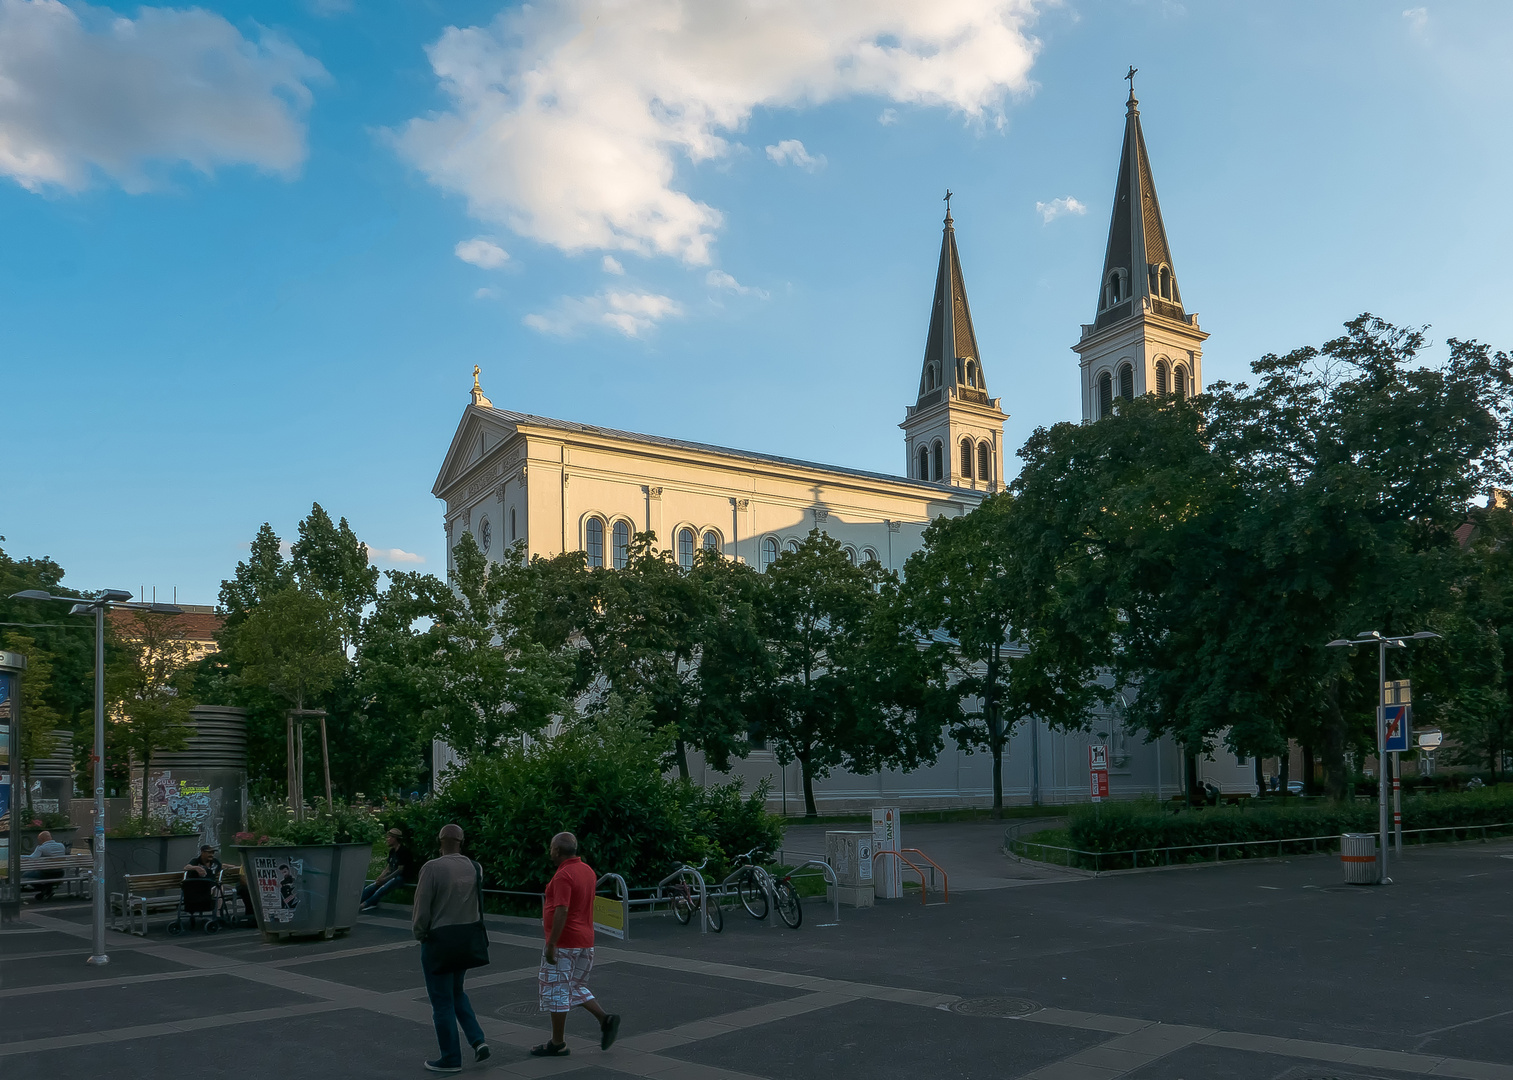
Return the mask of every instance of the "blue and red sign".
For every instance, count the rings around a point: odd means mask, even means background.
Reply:
[[[1391,705],[1385,707],[1385,751],[1390,752],[1406,752],[1413,748],[1411,744],[1411,705]]]

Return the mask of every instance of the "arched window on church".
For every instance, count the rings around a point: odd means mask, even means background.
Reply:
[[[779,545],[777,539],[771,536],[764,538],[762,544],[761,568],[765,570],[775,562],[779,556]]]
[[[1155,370],[1156,376],[1156,391],[1159,396],[1166,396],[1170,391],[1170,369],[1166,359],[1159,359],[1156,364]]]
[[[971,479],[973,475],[973,444],[971,438],[964,438],[960,445],[960,475],[962,479]]]
[[[797,552],[799,549],[799,542],[795,539],[789,539],[786,544],[786,550],[789,552]]]
[[[696,539],[693,530],[685,527],[678,532],[678,560],[681,567],[685,570],[691,570],[693,565]]]
[[[992,463],[992,457],[990,445],[987,441],[983,441],[978,444],[977,453],[977,478],[985,482],[991,482],[994,478]]]
[[[933,443],[932,454],[932,480],[939,481],[943,479],[944,467],[943,444],[938,440]]]
[[[870,548],[864,548],[861,552],[861,558],[864,563],[878,563],[879,561],[876,551]]]
[[[510,510],[509,520],[510,538],[511,543],[514,543],[517,539],[516,514],[516,510],[513,506]]]
[[[965,366],[966,374],[966,382],[969,387],[977,388],[977,369],[974,361],[968,359]]]
[[[605,524],[603,520],[597,517],[590,517],[587,521],[585,527],[585,535],[588,566],[601,569],[604,565]]]
[[[843,548],[843,553],[850,564],[856,565],[857,561],[857,552],[855,548],[847,546]]]
[[[1111,307],[1123,298],[1123,292],[1122,285],[1123,275],[1121,270],[1115,269],[1110,272],[1105,289],[1105,307]]]
[[[931,364],[926,367],[926,390],[932,390],[936,387],[935,364]]]
[[[1126,400],[1133,400],[1134,394],[1134,378],[1132,365],[1126,363],[1119,368],[1119,395]]]
[[[1191,388],[1188,382],[1186,365],[1179,364],[1174,367],[1173,378],[1173,391],[1178,400],[1185,399]]]
[[[722,550],[721,537],[715,530],[706,530],[703,535],[701,545],[704,550],[718,553]]]
[[[1104,418],[1111,414],[1113,406],[1113,390],[1112,375],[1105,370],[1098,378],[1098,418]]]
[[[630,524],[623,520],[615,521],[612,531],[612,547],[613,565],[615,569],[623,569],[628,561],[628,548],[630,536]]]
[[[1162,264],[1159,271],[1159,294],[1163,299],[1172,300],[1172,281],[1170,268]]]
[[[918,453],[918,479],[925,480],[929,480],[930,476],[929,461],[929,449],[926,447],[921,447]]]

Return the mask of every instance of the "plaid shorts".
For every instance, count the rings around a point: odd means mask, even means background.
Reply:
[[[543,1012],[563,1013],[594,998],[586,983],[593,964],[594,947],[566,949],[558,947],[556,951],[556,963],[549,965],[543,952],[538,976],[539,1009]]]

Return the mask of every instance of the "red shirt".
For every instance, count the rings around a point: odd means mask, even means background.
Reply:
[[[562,861],[546,889],[543,901],[543,925],[546,938],[550,939],[557,907],[567,907],[568,913],[567,921],[556,946],[567,949],[589,948],[594,946],[593,902],[597,886],[597,874],[576,856]]]

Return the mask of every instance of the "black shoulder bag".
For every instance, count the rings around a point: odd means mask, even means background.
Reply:
[[[483,916],[481,893],[481,866],[475,861],[479,918],[476,923],[447,925],[430,929],[423,944],[423,966],[429,973],[439,973],[461,971],[489,965],[488,940]]]

